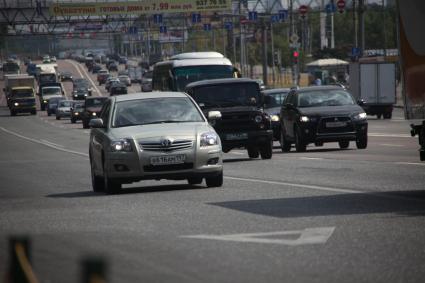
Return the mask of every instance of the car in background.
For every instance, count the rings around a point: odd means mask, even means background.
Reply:
[[[110,65],[109,63],[107,67],[108,71],[112,72],[110,71],[118,71],[118,66],[115,62],[111,62]]]
[[[83,100],[90,96],[91,96],[88,91],[87,88],[83,87],[79,88],[78,88],[72,92],[72,98],[75,100]]]
[[[111,76],[106,80],[105,85],[105,89],[109,92],[111,84],[114,82],[120,82],[118,78],[117,77],[113,77]]]
[[[81,120],[82,118],[82,114],[84,110],[84,101],[73,101],[73,103],[71,107],[71,112],[70,117],[71,123],[76,123],[77,120]]]
[[[102,107],[104,102],[109,98],[107,97],[87,97],[85,101],[84,106],[84,110],[81,115],[82,117],[83,128],[88,128],[90,120],[99,116]]]
[[[73,79],[72,73],[67,71],[63,71],[65,72],[61,72],[59,76],[60,76],[60,80],[63,81],[72,81]]]
[[[127,59],[125,56],[119,56],[118,59],[118,63],[121,64],[126,64],[128,60]]]
[[[37,64],[33,63],[29,63],[27,66],[26,71],[28,75],[35,76],[37,75]]]
[[[101,71],[100,69],[97,75],[97,80],[100,86],[101,85],[105,83],[107,79],[110,75],[108,71],[109,70],[102,69]]]
[[[51,61],[49,56],[48,55],[44,55],[46,56],[43,56],[42,61],[42,63],[50,63]]]
[[[223,168],[220,138],[194,101],[184,93],[172,92],[158,92],[141,96],[137,94],[118,96],[110,98],[105,104],[99,117],[89,122],[92,129],[90,135],[89,154],[91,167],[92,187],[95,192],[103,191],[109,194],[120,192],[122,184],[152,179],[187,180],[190,185],[201,184],[204,178],[208,187],[220,187],[223,183]],[[219,113],[211,112],[208,116],[217,118]]]
[[[102,66],[99,64],[93,64],[91,71],[93,74],[97,74],[101,69],[102,71]]]
[[[269,114],[271,120],[273,132],[273,136],[274,140],[280,141],[280,111],[282,104],[290,90],[289,88],[279,88],[275,89],[262,90],[262,92],[265,98],[264,111]]]
[[[60,120],[62,118],[66,117],[70,117],[71,113],[71,109],[73,101],[71,100],[62,100],[60,101],[59,101],[55,112],[56,116],[56,120]]]
[[[118,72],[118,76],[122,76],[127,75],[129,74],[128,70],[119,70]]]
[[[153,71],[147,71],[142,75],[141,82],[141,91],[144,92],[151,92],[152,90],[152,79]]]
[[[119,79],[121,83],[125,84],[127,86],[131,86],[131,81],[129,76],[127,75],[119,75],[118,78]]]
[[[363,109],[358,105],[350,93],[340,87],[332,86],[315,86],[296,89],[291,89],[282,106],[280,114],[281,124],[281,133],[280,142],[283,153],[291,150],[291,144],[294,143],[297,152],[302,152],[306,151],[307,145],[313,143],[317,146],[321,146],[325,143],[330,142],[338,142],[340,148],[345,149],[349,147],[350,141],[355,141],[358,149],[365,149],[367,146],[368,138],[367,134],[368,130],[367,116]]]
[[[90,96],[92,95],[92,88],[90,84],[87,79],[82,78],[78,78],[73,80],[73,91],[78,89],[79,88],[86,88]]]
[[[50,62],[56,62],[57,60],[55,56],[51,56],[50,58]]]
[[[59,103],[61,101],[67,99],[63,96],[52,96],[54,97],[50,97],[47,103],[46,109],[48,117],[49,116],[53,115],[51,114],[56,114],[56,110]]]
[[[113,82],[110,87],[109,90],[110,96],[119,95],[127,94],[128,93],[127,88],[127,86],[121,82]]]

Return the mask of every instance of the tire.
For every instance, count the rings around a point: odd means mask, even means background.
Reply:
[[[272,141],[268,142],[260,148],[260,152],[262,160],[263,159],[270,159],[272,158],[273,150],[273,141],[271,140]]]
[[[75,124],[76,123],[76,119],[71,118],[71,123]]]
[[[291,148],[291,143],[289,142],[288,141],[285,137],[283,131],[281,131],[280,134],[280,144],[282,152],[290,152]]]
[[[259,152],[257,148],[253,147],[248,147],[247,150],[249,158],[258,158],[259,156]]]
[[[56,120],[60,120],[62,118],[60,116],[56,116]]]
[[[48,116],[51,116],[52,113],[49,111],[47,111]]]
[[[387,112],[389,113],[384,113],[383,116],[384,119],[391,119],[392,117],[392,112]]]
[[[358,149],[365,149],[367,148],[368,140],[367,134],[365,134],[361,136],[358,136],[356,141],[356,145]]]
[[[36,115],[37,111],[36,110],[32,110],[31,113],[31,115]]]
[[[350,142],[348,141],[339,141],[338,143],[340,148],[343,149],[347,149],[349,146]]]
[[[94,192],[103,192],[104,190],[104,183],[103,178],[100,177],[95,175],[93,167],[93,165],[91,157],[90,158],[91,172],[92,188]]]
[[[295,136],[295,147],[297,152],[305,152],[306,150],[307,145],[306,144],[302,139],[301,135],[297,127],[294,132]]]
[[[104,168],[103,170],[103,177],[104,191],[108,194],[116,194],[120,192],[121,188],[121,183],[108,177],[108,175],[107,173]],[[102,167],[105,168],[105,164]]]
[[[85,129],[89,128],[88,124],[89,123],[83,120],[82,122],[83,124],[83,128]]]
[[[188,184],[193,185],[197,185],[202,183],[203,179],[200,177],[193,177],[186,179],[188,180]]]
[[[221,187],[223,183],[223,172],[221,171],[217,176],[211,177],[207,177],[206,179],[206,183],[207,187]]]
[[[16,116],[17,113],[15,112],[17,111],[11,110],[10,111],[10,115],[12,116]]]
[[[377,119],[381,119],[382,114],[377,114]]]

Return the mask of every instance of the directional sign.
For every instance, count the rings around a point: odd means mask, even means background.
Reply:
[[[197,13],[193,13],[192,16],[192,23],[197,23],[201,22],[201,14]]]
[[[299,8],[299,12],[303,18],[304,16],[305,18],[305,14],[306,14],[308,10],[308,6],[304,5],[301,5]]]
[[[228,30],[232,30],[233,28],[233,22],[225,22],[224,25],[225,29]]]
[[[335,12],[336,10],[336,6],[333,2],[328,4],[325,7],[327,13],[330,14]]]
[[[352,55],[352,57],[356,57],[360,56],[361,52],[361,49],[358,47],[352,47],[351,57]]]
[[[248,13],[248,17],[250,21],[256,21],[258,18],[258,13],[255,11],[249,11]]]
[[[201,239],[212,240],[225,241],[266,244],[277,244],[291,246],[295,246],[315,244],[325,244],[332,235],[336,227],[320,227],[318,228],[307,228],[303,230],[283,231],[260,233],[229,234],[225,235],[192,235],[180,236],[183,238]]]
[[[204,31],[211,31],[211,27],[212,28],[210,23],[205,23],[204,26]]]
[[[155,24],[159,24],[162,23],[162,14],[155,14],[154,13],[153,18]]]
[[[277,14],[275,15],[271,15],[271,18],[270,19],[272,23],[279,22],[280,20],[279,15]]]
[[[167,27],[165,26],[160,26],[160,33],[167,33]]]
[[[131,34],[137,34],[138,32],[138,31],[137,27],[133,26],[130,26],[128,30],[128,33]]]
[[[278,15],[279,15],[279,19],[284,22],[288,17],[288,10],[284,10],[286,9],[282,10],[279,10]]]

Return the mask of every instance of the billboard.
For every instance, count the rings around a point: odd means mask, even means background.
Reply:
[[[59,3],[59,2],[51,4],[49,8],[49,14],[52,16],[68,16],[109,15],[132,14],[157,14],[170,13],[191,12],[216,11],[231,10],[232,0],[163,0],[159,1],[155,0],[146,0],[144,1],[118,2],[105,2]]]

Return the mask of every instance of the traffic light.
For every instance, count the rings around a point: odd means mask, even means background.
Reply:
[[[300,52],[296,50],[294,51],[293,51],[292,55],[294,64],[298,64],[299,53]]]

